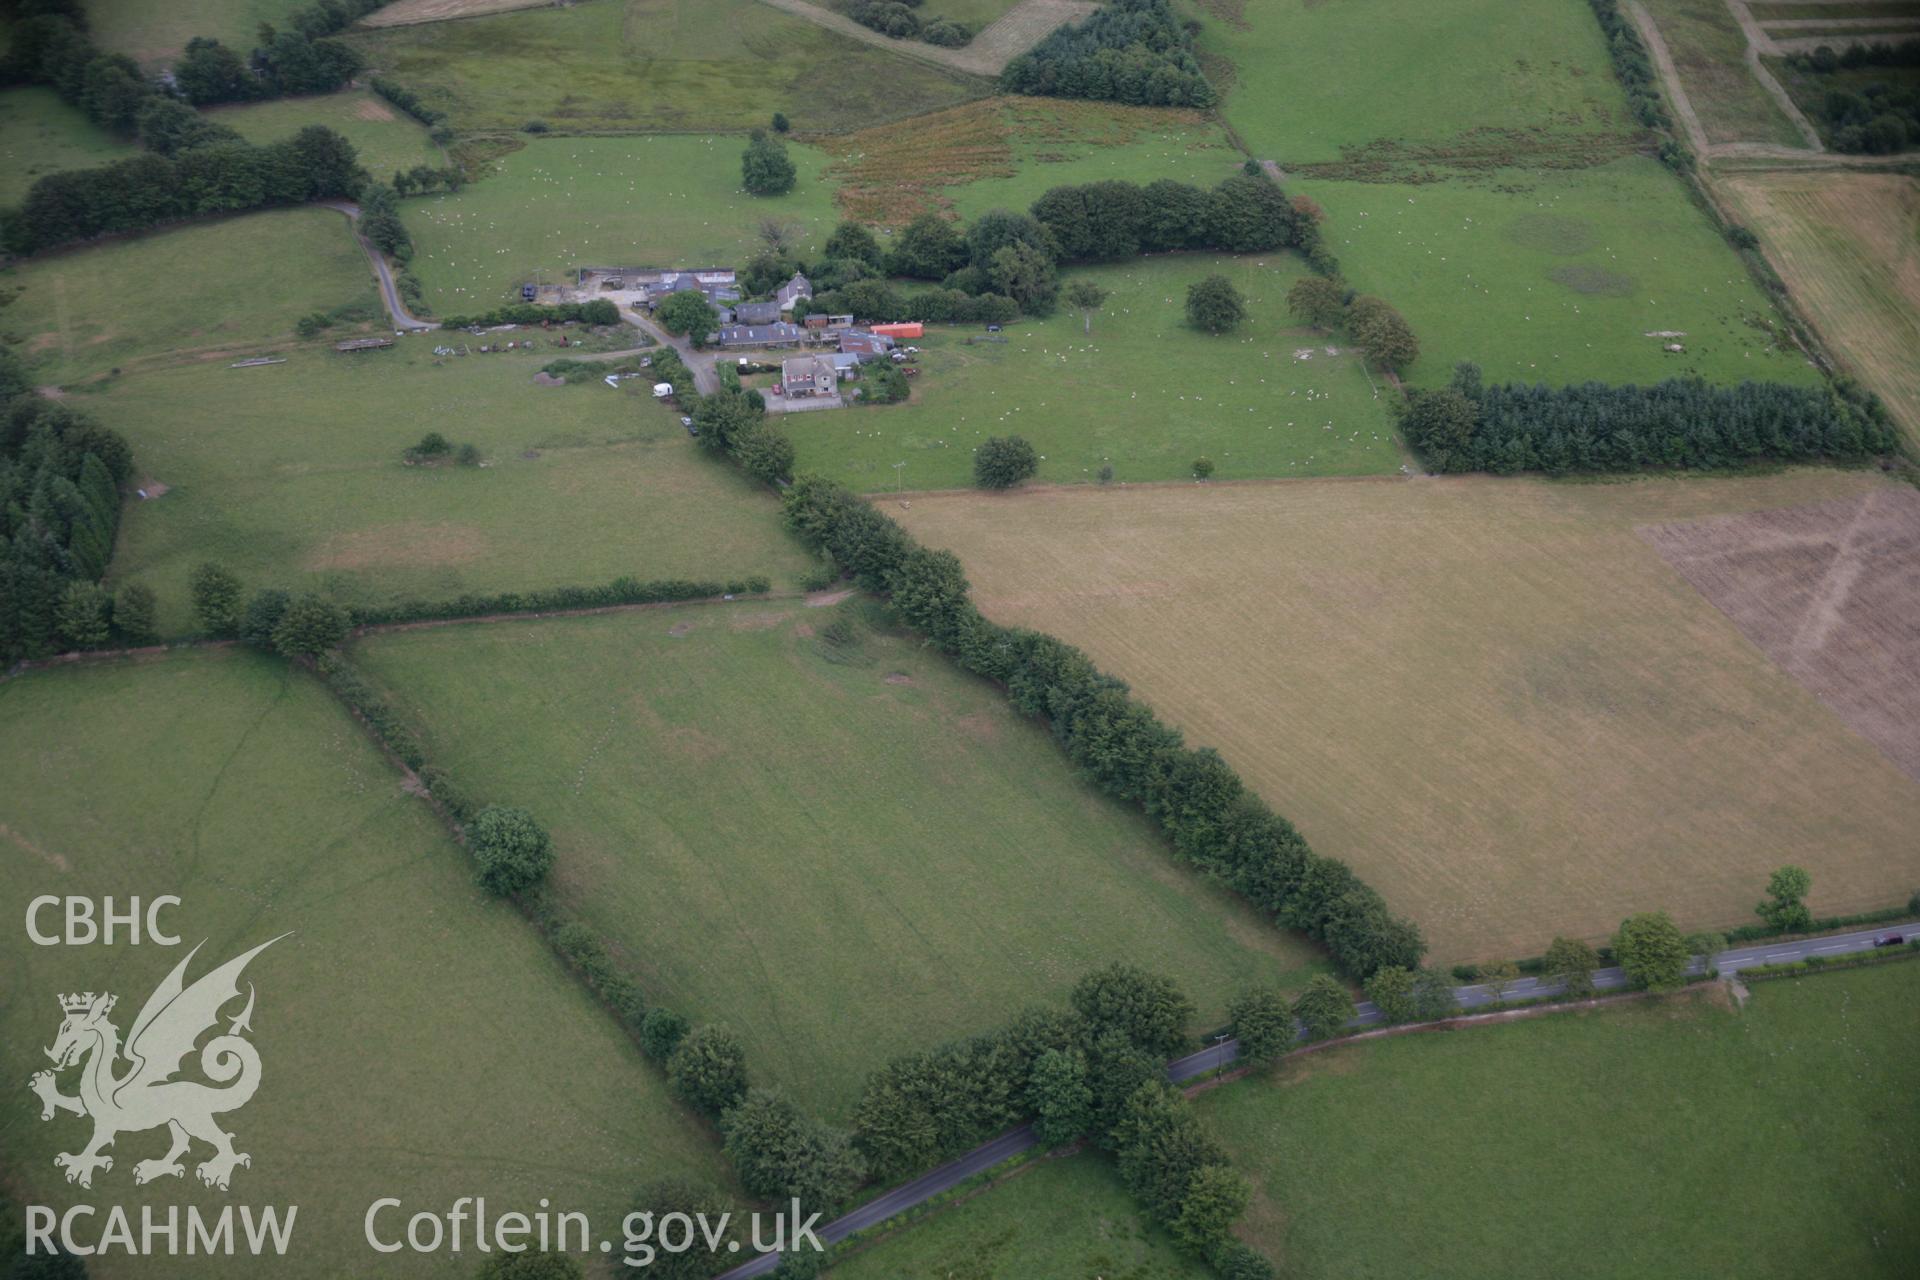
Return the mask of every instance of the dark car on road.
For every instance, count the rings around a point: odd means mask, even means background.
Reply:
[[[1905,937],[1901,934],[1893,934],[1874,939],[1874,947],[1882,947],[1904,945]]]

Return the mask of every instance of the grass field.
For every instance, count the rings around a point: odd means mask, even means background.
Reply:
[[[1603,37],[1587,5],[1578,0],[1456,0],[1443,4],[1409,4],[1401,0],[1213,0],[1198,44],[1216,81],[1225,83],[1224,116],[1255,154],[1288,167],[1381,155],[1425,154],[1442,167],[1504,154],[1522,163],[1616,144],[1634,131],[1623,96],[1613,78]]]
[[[1724,0],[1641,0],[1668,46],[1683,87],[1711,143],[1757,142],[1804,148],[1807,141],[1754,75],[1745,60],[1749,41]]]
[[[1920,286],[1920,182],[1904,174],[1751,172],[1725,174],[1717,181],[1761,238],[1764,251],[1844,366],[1881,395],[1914,442],[1920,443]]]
[[[998,695],[913,641],[871,630],[855,605],[842,606],[854,637],[836,645],[827,630],[837,613],[803,606],[743,603],[556,621],[442,628],[379,635],[356,646],[365,666],[424,725],[431,753],[476,792],[529,806],[554,833],[559,891],[617,947],[648,995],[698,1019],[729,1022],[745,1039],[757,1078],[786,1085],[808,1105],[845,1118],[869,1069],[891,1056],[999,1025],[1024,1002],[1059,999],[1083,972],[1121,957],[1179,977],[1210,1026],[1241,982],[1304,978],[1306,947],[1176,868],[1149,827],[1079,783],[1043,730],[1016,718]]]
[[[957,551],[990,618],[1037,627],[1082,647],[1200,745],[1214,746],[1322,852],[1345,859],[1424,929],[1440,962],[1537,954],[1556,933],[1603,937],[1633,910],[1666,908],[1690,930],[1744,923],[1771,868],[1792,860],[1813,871],[1818,913],[1839,914],[1902,903],[1920,879],[1920,787],[1756,649],[1637,533],[1639,526],[1856,496],[1882,481],[1865,474],[1809,471],[1735,480],[1658,479],[1590,485],[1476,479],[1045,491],[1011,500],[974,495],[921,496],[895,515],[928,544]]]
[[[251,142],[262,143],[285,139],[312,123],[328,126],[345,136],[355,147],[362,164],[375,179],[389,181],[394,171],[424,164],[439,168],[447,163],[439,148],[432,144],[424,127],[368,90],[348,90],[336,94],[290,98],[206,110],[208,118],[235,129]]]
[[[126,379],[84,404],[131,440],[140,475],[171,487],[160,499],[133,503],[122,526],[111,577],[144,581],[158,593],[167,632],[190,628],[186,576],[203,559],[219,560],[254,585],[326,589],[345,601],[370,601],[636,578],[768,575],[787,586],[806,566],[804,554],[780,531],[774,501],[698,451],[671,414],[630,383],[615,391],[598,381],[548,389],[531,381],[546,354],[477,356],[436,363],[424,337],[392,350],[348,357],[314,343],[294,350],[287,365],[236,370],[205,364]],[[400,453],[430,429],[479,446],[488,466],[410,469]]]
[[[840,130],[942,107],[986,92],[986,83],[846,40],[817,26],[749,0],[588,0],[577,5],[370,31],[352,37],[372,66],[418,91],[429,106],[446,111],[456,127],[517,129],[533,118],[567,131],[736,131],[765,124],[775,110],[786,112],[798,130]]]
[[[1670,377],[1699,376],[1718,383],[1754,379],[1812,383],[1819,374],[1791,344],[1780,318],[1733,251],[1689,201],[1681,182],[1652,159],[1634,157],[1593,168],[1512,175],[1499,188],[1455,181],[1412,186],[1302,180],[1291,187],[1327,208],[1326,238],[1355,288],[1385,296],[1401,309],[1422,340],[1422,354],[1409,379],[1426,386],[1446,381],[1456,360],[1477,360],[1490,380],[1562,384],[1590,379],[1646,383]],[[1684,354],[1666,353],[1663,331],[1683,332]]]
[[[171,62],[194,36],[216,37],[245,57],[257,42],[257,31],[261,22],[282,23],[289,14],[303,6],[302,0],[167,0],[162,4],[149,0],[88,0],[85,7],[94,43],[107,52],[129,54],[148,69]]]
[[[831,185],[822,179],[825,157],[811,146],[788,144],[800,176],[796,189],[781,198],[754,198],[740,189],[742,139],[732,136],[664,136],[608,138],[567,137],[536,140],[494,162],[493,173],[461,191],[408,202],[404,213],[418,250],[413,265],[435,306],[447,312],[517,295],[522,282],[568,278],[577,266],[695,266],[736,264],[757,248],[760,221],[773,218],[804,227],[804,250],[814,251],[837,220]]]
[[[0,283],[22,291],[0,314],[0,328],[21,341],[35,378],[46,383],[69,383],[119,367],[175,359],[186,353],[275,343],[291,338],[297,320],[308,312],[361,303],[371,315],[379,304],[369,267],[339,212],[303,207],[226,218],[40,257],[0,273]]]
[[[834,158],[827,175],[841,184],[837,201],[849,217],[898,227],[927,209],[951,209],[968,220],[994,207],[1024,210],[1051,186],[1118,178],[1144,183],[1164,177],[1210,186],[1237,169],[1241,158],[1217,124],[1198,112],[1037,98],[995,97],[919,118],[909,130],[885,125],[823,142]]]
[[[1189,475],[1196,456],[1209,456],[1221,477],[1392,473],[1402,464],[1388,412],[1355,354],[1327,355],[1328,339],[1292,325],[1283,308],[1285,291],[1306,270],[1296,257],[1165,255],[1083,272],[1112,291],[1089,337],[1077,312],[1007,325],[1004,343],[987,341],[977,328],[930,329],[912,402],[903,405],[807,415],[790,425],[802,470],[815,470],[862,489],[936,489],[971,485],[972,451],[984,438],[1019,433],[1041,453],[1040,479],[1061,482],[1093,481],[1109,463],[1118,481],[1169,480]],[[1212,272],[1231,277],[1247,297],[1251,317],[1241,330],[1221,336],[1204,335],[1185,324],[1186,286]]]
[[[174,655],[159,661],[34,673],[0,684],[0,774],[9,779],[0,825],[0,887],[14,917],[1,950],[0,1065],[11,1085],[0,1104],[0,1174],[22,1202],[120,1204],[139,1222],[139,1207],[196,1204],[205,1212],[224,1200],[188,1175],[135,1190],[132,1165],[165,1151],[165,1132],[123,1133],[90,1191],[64,1183],[51,1158],[85,1141],[86,1122],[65,1114],[46,1124],[24,1083],[59,1024],[58,992],[109,990],[120,997],[114,1020],[124,1035],[148,994],[192,945],[207,940],[190,976],[290,930],[246,970],[257,991],[251,1038],[264,1060],[260,1091],[245,1108],[221,1118],[253,1165],[236,1171],[230,1196],[237,1204],[299,1206],[292,1248],[271,1273],[312,1278],[369,1273],[361,1217],[380,1195],[439,1212],[463,1194],[529,1209],[540,1195],[613,1225],[642,1180],[675,1171],[723,1180],[726,1167],[705,1128],[670,1101],[663,1081],[515,912],[475,888],[467,858],[316,681],[277,661],[237,652]],[[14,907],[37,895],[162,895],[183,899],[163,920],[184,939],[182,948],[31,946]],[[88,1259],[94,1277],[258,1276],[261,1265],[248,1259],[125,1258]],[[386,1260],[390,1275],[471,1275],[471,1254]]]
[[[1085,1153],[1076,1157],[1038,1161],[989,1191],[883,1237],[834,1265],[832,1280],[1018,1280],[1038,1276],[1093,1280],[1202,1280],[1216,1273],[1177,1247],[1165,1233],[1147,1222],[1108,1161]]]
[[[1785,1280],[1813,1273],[1881,1278],[1907,1276],[1920,1241],[1920,1125],[1910,1101],[1920,1084],[1920,966],[1908,964],[1756,985],[1744,1011],[1714,992],[1440,1035],[1398,1037],[1326,1051],[1203,1097],[1198,1106],[1258,1188],[1244,1232],[1279,1261],[1288,1276],[1578,1277],[1734,1275]],[[1357,1205],[1393,1230],[1355,1229]]]
[[[50,173],[105,164],[134,154],[138,148],[118,140],[87,119],[82,111],[62,101],[51,88],[29,87],[0,91],[0,207],[17,205],[37,179]]]

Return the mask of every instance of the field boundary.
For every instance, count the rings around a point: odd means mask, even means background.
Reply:
[[[1059,27],[1084,18],[1098,6],[1088,0],[1022,0],[993,23],[986,27],[966,46],[947,48],[920,41],[891,38],[810,0],[760,0],[766,4],[835,33],[903,56],[974,77],[996,79],[1007,63]],[[1025,30],[1032,30],[1032,37],[1013,47]]]

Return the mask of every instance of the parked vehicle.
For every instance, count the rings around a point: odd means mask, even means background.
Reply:
[[[683,416],[680,420],[682,425],[691,437],[699,437],[699,429],[691,417]]]

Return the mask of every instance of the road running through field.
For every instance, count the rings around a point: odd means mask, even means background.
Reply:
[[[1030,1126],[1022,1125],[939,1167],[856,1208],[815,1232],[829,1246],[884,1222],[1039,1144]],[[1724,977],[1755,966],[1872,951],[1877,939],[1897,934],[1909,939],[1920,936],[1920,920],[1843,933],[1727,950],[1711,956],[1711,967]],[[1560,994],[1564,984],[1538,978],[1521,978],[1498,989],[1476,983],[1454,988],[1454,999],[1466,1013],[1501,1002],[1523,1001]],[[1238,1059],[1238,1041],[1228,1039],[1168,1063],[1167,1079],[1179,1084],[1231,1065]],[[715,1280],[742,1280],[770,1274],[779,1264],[778,1255],[765,1254],[723,1273]],[[1621,991],[1628,985],[1624,972],[1616,966],[1593,971],[1596,992]],[[1347,1027],[1358,1030],[1379,1026],[1386,1020],[1370,1002],[1362,1002]],[[1709,957],[1695,955],[1687,966],[1689,975],[1707,972]],[[1296,1028],[1296,1041],[1304,1040],[1304,1028]]]

